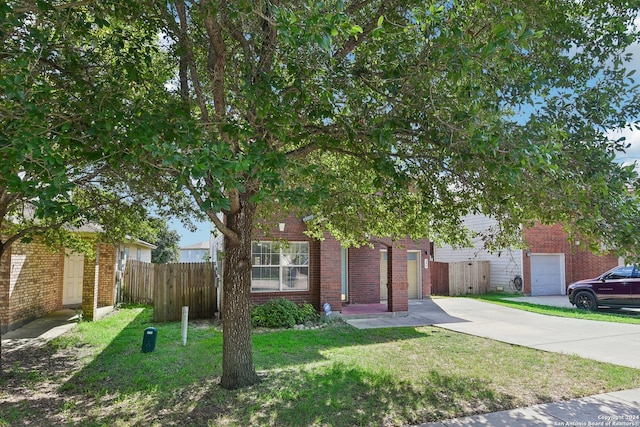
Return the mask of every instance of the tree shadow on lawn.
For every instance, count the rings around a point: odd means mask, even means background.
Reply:
[[[53,424],[66,420],[74,425],[203,425],[211,424],[248,425],[305,425],[314,423],[336,425],[370,424],[381,425],[398,418],[400,424],[439,419],[457,414],[490,411],[497,402],[502,410],[512,404],[509,395],[497,395],[488,385],[476,379],[444,375],[435,371],[430,373],[420,388],[405,380],[355,367],[349,367],[338,361],[327,362],[324,352],[331,349],[358,346],[357,351],[365,351],[368,345],[410,340],[429,336],[430,332],[407,328],[370,330],[364,331],[345,326],[303,331],[291,330],[253,334],[255,367],[265,379],[261,384],[231,392],[218,386],[222,362],[222,332],[214,327],[201,324],[190,324],[188,346],[182,347],[180,322],[153,325],[151,308],[145,308],[101,351],[71,376],[61,377],[55,393],[45,399],[16,402],[5,408],[23,412],[26,405],[34,419]],[[158,332],[155,350],[150,353],[141,353],[143,333],[148,326],[157,326]]]
[[[67,381],[77,372],[83,368],[82,354],[87,351],[87,347],[59,348],[54,343],[35,340],[20,340],[19,346],[12,343],[5,347],[3,343],[2,366],[3,371],[0,380],[0,426],[37,425],[62,425],[67,424],[65,412],[74,405],[68,397],[59,393],[59,386]]]
[[[197,425],[223,425],[249,425],[290,426],[317,425],[347,426],[360,425],[380,426],[416,424],[448,418],[454,416],[479,412],[488,412],[496,408],[513,407],[513,397],[497,393],[481,381],[431,371],[421,387],[388,374],[381,374],[336,362],[326,370],[282,371],[270,373],[267,382],[235,395],[234,405],[226,408],[226,413],[215,413],[211,411],[210,402],[217,391],[213,390],[194,407],[187,417]]]

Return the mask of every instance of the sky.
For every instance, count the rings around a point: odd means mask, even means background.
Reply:
[[[194,224],[197,225],[197,229],[194,233],[187,229],[177,220],[170,220],[168,223],[169,229],[177,231],[180,236],[179,246],[182,247],[191,245],[205,241],[209,241],[210,232],[212,224],[208,222],[198,222],[193,220]]]

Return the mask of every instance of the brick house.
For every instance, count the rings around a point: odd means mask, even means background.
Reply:
[[[0,265],[0,325],[2,333],[15,329],[37,318],[66,307],[82,309],[84,319],[95,319],[99,308],[113,306],[116,300],[121,273],[128,257],[150,262],[152,245],[138,240],[117,245],[96,243],[96,259],[91,259],[82,254],[70,253],[53,253],[44,244],[16,242],[4,253]],[[88,237],[95,233],[80,231]]]
[[[547,226],[537,225],[524,230],[524,237],[528,247],[524,252],[522,267],[524,282],[524,292],[534,294],[549,293],[566,294],[566,289],[569,284],[578,280],[596,277],[608,270],[622,264],[621,260],[613,254],[596,255],[586,250],[580,249],[580,242],[570,242],[566,234],[560,225]]]
[[[490,290],[512,290],[513,277],[520,276],[523,280],[523,293],[534,295],[564,295],[569,284],[578,280],[594,277],[620,264],[620,260],[614,255],[596,255],[580,248],[579,242],[570,242],[567,235],[562,229],[561,225],[545,226],[540,224],[524,229],[523,233],[526,249],[506,249],[498,254],[483,250],[481,239],[476,239],[472,248],[456,249],[446,245],[434,249],[434,260],[438,262],[490,261]],[[496,224],[496,220],[480,215],[470,215],[465,218],[465,223],[470,230],[480,232],[488,230]]]
[[[255,228],[252,253],[252,303],[260,304],[274,298],[283,297],[298,303],[308,302],[320,311],[325,303],[331,304],[332,311],[341,311],[344,304],[376,304],[386,300],[388,312],[408,312],[408,299],[428,297],[431,292],[428,264],[429,242],[406,239],[396,242],[379,239],[371,247],[343,248],[337,240],[327,233],[321,241],[305,236],[306,226],[304,220],[289,215],[283,222],[269,224],[267,233],[259,228]],[[218,238],[212,244],[213,259],[220,262],[219,254],[222,249],[222,239]]]

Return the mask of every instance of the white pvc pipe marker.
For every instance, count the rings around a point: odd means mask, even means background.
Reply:
[[[188,321],[188,313],[189,307],[187,306],[183,306],[182,309],[182,346],[186,346],[187,341]]]

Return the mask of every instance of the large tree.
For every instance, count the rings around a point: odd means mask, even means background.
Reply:
[[[607,131],[629,125],[638,117],[639,93],[627,69],[626,48],[639,38],[634,23],[639,11],[635,1],[487,1],[335,0],[320,2],[178,0],[155,4],[157,16],[163,18],[163,48],[175,68],[175,79],[162,83],[175,106],[176,125],[181,119],[188,135],[150,147],[149,159],[163,159],[163,171],[174,174],[225,237],[223,387],[236,389],[259,381],[252,363],[250,324],[251,233],[258,217],[280,210],[314,216],[309,225],[314,232],[330,231],[347,245],[367,243],[369,236],[424,237],[456,242],[466,239],[460,218],[471,211],[494,216],[500,225],[491,242],[498,247],[517,239],[521,223],[561,221],[569,231],[624,252],[637,247],[638,204],[633,193],[638,182],[633,167],[623,167],[614,162],[615,152],[624,149],[624,141],[609,141]]]
[[[130,225],[147,217],[144,208],[146,199],[131,189],[141,187],[141,181],[131,165],[123,166],[119,160],[124,154],[119,149],[120,141],[136,135],[126,125],[133,122],[138,113],[129,101],[136,88],[121,84],[128,71],[141,68],[143,49],[136,49],[137,61],[129,60],[126,54],[144,35],[132,32],[123,35],[118,27],[112,29],[106,17],[115,18],[111,9],[100,7],[79,7],[73,3],[35,2],[1,3],[0,8],[0,129],[0,256],[13,242],[38,236],[55,240],[67,236],[68,228],[88,222],[100,223],[117,238],[130,232]]]

